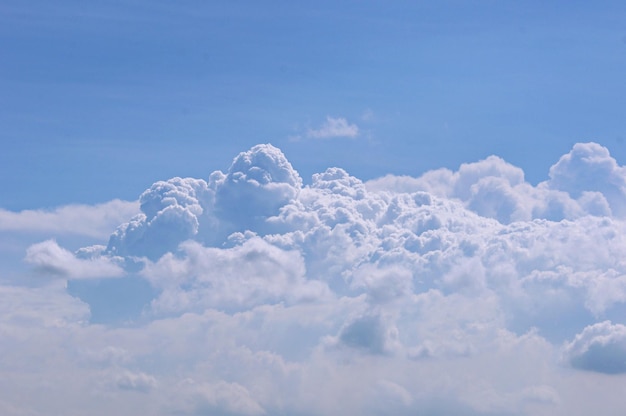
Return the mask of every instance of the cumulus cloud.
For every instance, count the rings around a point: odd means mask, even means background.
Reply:
[[[118,260],[114,258],[97,254],[90,254],[88,259],[83,259],[59,246],[55,240],[48,240],[43,242],[32,245],[27,249],[25,260],[35,268],[41,274],[63,278],[84,279],[103,277],[117,277],[121,276],[125,273]],[[94,247],[81,250],[81,252],[93,252]],[[100,252],[102,248],[95,247],[95,252]]]
[[[446,169],[430,171],[417,178],[390,175],[370,181],[366,184],[371,191],[394,192],[409,192],[424,191],[440,197],[458,200],[468,209],[484,217],[494,218],[505,224],[536,219],[547,219],[552,221],[573,220],[587,215],[623,217],[626,212],[622,206],[624,198],[624,171],[610,155],[607,149],[595,143],[575,145],[571,152],[561,158],[550,170],[550,179],[535,186],[526,182],[522,170],[495,156],[491,156],[479,162],[462,164],[456,172]]]
[[[306,133],[307,138],[319,139],[346,138],[353,138],[357,137],[359,133],[358,125],[349,123],[346,118],[339,117],[335,118],[328,115],[325,121],[318,129],[308,129]]]
[[[167,181],[159,181],[141,195],[139,200],[141,213],[135,216],[128,222],[118,227],[109,240],[107,252],[111,254],[125,256],[132,255],[152,257],[156,257],[170,250],[174,250],[180,242],[195,236],[199,230],[199,218],[203,213],[203,202],[210,198],[210,192],[205,181],[200,179],[182,178],[174,178]]]
[[[232,311],[249,309],[254,306],[283,302],[293,303],[322,298],[330,293],[326,285],[318,281],[307,281],[305,277],[304,261],[299,251],[285,251],[257,237],[253,237],[241,244],[229,249],[207,248],[192,242],[182,244],[182,256],[167,254],[154,264],[149,264],[142,272],[153,285],[161,290],[159,297],[153,301],[153,308],[161,313],[178,312],[210,308]]]
[[[225,236],[236,231],[244,231],[253,228],[263,231],[264,220],[268,217],[278,214],[280,208],[297,196],[303,181],[281,151],[272,145],[256,145],[247,152],[240,153],[233,161],[227,173],[216,171],[211,174],[208,181],[190,178],[174,178],[156,183],[143,193],[139,198],[141,213],[118,227],[109,240],[107,252],[114,255],[147,257],[153,260],[168,252],[174,251],[181,242],[192,238],[210,245],[223,243]]]
[[[211,176],[210,185],[215,191],[215,208],[219,218],[229,221],[239,227],[253,226],[257,221],[278,213],[278,209],[295,198],[298,194],[302,185],[302,179],[280,150],[270,145],[257,145],[248,151],[240,153],[234,160],[226,175],[215,171]]]
[[[41,273],[63,277],[44,281],[55,285],[54,303],[41,300],[42,288],[2,290],[32,300],[10,319],[0,320],[0,330],[8,335],[11,357],[39,363],[47,377],[63,368],[70,381],[51,390],[68,398],[89,397],[103,415],[131,407],[136,413],[280,415],[356,414],[563,415],[592,410],[610,414],[621,401],[611,377],[580,384],[594,373],[626,373],[626,321],[626,226],[620,206],[624,171],[602,146],[591,144],[577,145],[551,168],[549,180],[535,185],[526,182],[523,170],[495,156],[462,165],[455,171],[444,169],[428,172],[418,178],[388,176],[364,183],[337,166],[314,175],[307,186],[282,152],[272,145],[258,145],[236,156],[227,172],[215,171],[204,179],[178,178],[157,182],[139,197],[139,214],[132,214],[112,233],[107,246],[90,246],[72,253],[51,240],[30,246],[25,259]],[[63,280],[128,276],[150,286],[148,303],[131,322],[88,323],[89,308],[95,312],[105,298],[115,307],[128,279],[106,280],[120,289],[111,296],[74,298],[63,291]],[[16,388],[0,382],[1,402],[16,407]],[[37,412],[55,401],[49,392],[30,408]],[[28,379],[30,392],[42,385],[34,375]],[[15,374],[0,365],[0,381]],[[23,331],[30,331],[39,343],[30,344]],[[42,317],[51,310],[56,326]],[[574,368],[569,375],[562,372],[563,363]]]
[[[619,324],[613,324],[609,321],[605,321],[585,327],[583,331],[575,336],[573,340],[565,345],[564,350],[564,357],[566,361],[574,367],[584,370],[610,374],[617,374],[626,373],[626,326]]]
[[[608,149],[596,143],[577,143],[569,153],[561,157],[557,163],[551,167],[549,173],[550,179],[548,183],[551,188],[564,191],[577,198],[587,192],[600,192],[609,202],[618,215],[624,215],[624,198],[626,194],[626,169],[618,165],[616,161],[610,155]]]

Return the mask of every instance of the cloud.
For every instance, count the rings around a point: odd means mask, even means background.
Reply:
[[[6,332],[7,337],[6,342],[13,338],[21,339],[26,330],[33,327],[42,328],[53,328],[66,327],[87,322],[89,314],[89,307],[85,304],[67,294],[64,285],[57,281],[53,281],[36,288],[0,285],[1,316],[0,323],[5,329],[11,328],[15,330]]]
[[[248,390],[243,386],[237,383],[230,383],[222,381],[215,383],[195,383],[189,379],[185,384],[184,389],[189,391],[189,408],[181,410],[183,414],[197,415],[198,414],[207,414],[223,416],[258,416],[266,414],[264,410],[251,396]]]
[[[134,413],[157,414],[291,415],[360,414],[560,415],[595,412],[609,414],[621,405],[619,378],[593,374],[623,374],[626,360],[626,222],[618,206],[623,170],[604,148],[595,144],[578,145],[552,167],[549,180],[536,185],[527,183],[522,170],[495,156],[451,170],[433,170],[417,178],[388,176],[365,183],[337,166],[314,175],[306,186],[279,148],[260,144],[236,156],[227,172],[215,171],[205,179],[179,178],[156,182],[139,197],[139,213],[129,213],[104,246],[89,246],[72,253],[51,239],[29,247],[25,260],[40,273],[62,278],[27,281],[35,287],[0,286],[0,329],[5,359],[0,361],[0,406],[21,411],[67,413],[66,402],[79,412],[104,415],[132,409]],[[143,296],[134,314],[117,321],[98,312],[104,303],[112,310],[122,309],[132,287]],[[610,185],[581,181],[589,173]]]
[[[207,204],[206,200],[210,199],[211,195],[206,182],[200,179],[182,178],[174,178],[167,181],[160,181],[154,184],[139,197],[141,213],[135,216],[128,222],[119,226],[109,239],[107,253],[123,256],[134,255],[139,256],[156,257],[170,250],[174,250],[180,242],[192,237],[199,232],[199,218],[203,213],[203,205]]]
[[[325,139],[340,138],[344,137],[349,138],[356,138],[359,134],[359,127],[355,124],[350,124],[345,118],[339,117],[335,118],[327,115],[325,122],[317,129],[308,129],[305,135],[307,138],[318,139]]]
[[[484,217],[494,218],[505,224],[536,219],[547,219],[552,221],[571,220],[588,215],[623,217],[626,212],[622,205],[626,190],[624,168],[619,167],[606,148],[594,143],[575,145],[571,152],[561,158],[550,170],[550,179],[535,186],[524,181],[524,171],[493,155],[479,162],[462,164],[456,172],[446,169],[430,171],[417,178],[390,175],[369,181],[366,185],[370,191],[407,193],[422,191],[444,198],[451,198],[459,201],[468,209]]]
[[[376,116],[373,110],[371,109],[366,109],[361,115],[361,120],[365,122],[371,122],[376,120]]]
[[[240,153],[234,160],[226,175],[216,172],[211,175],[211,186],[215,191],[215,205],[216,215],[221,219],[229,221],[237,226],[253,226],[255,221],[278,213],[279,208],[296,197],[302,185],[302,180],[297,172],[291,165],[281,151],[271,144],[253,146],[249,151]]]
[[[139,208],[136,202],[114,200],[109,202],[92,206],[86,205],[70,205],[48,210],[27,210],[16,212],[0,209],[0,231],[43,233],[55,233],[55,235],[77,234],[93,238],[106,239],[119,224],[138,212]]]
[[[153,376],[140,372],[137,373],[126,370],[118,371],[111,375],[110,376],[110,381],[114,387],[123,390],[136,391],[146,393],[155,388],[157,384],[156,380]]]
[[[181,255],[166,254],[156,264],[148,264],[142,273],[153,285],[161,290],[160,296],[153,301],[153,308],[160,313],[189,311],[210,308],[231,311],[250,309],[255,306],[284,302],[290,303],[315,300],[328,296],[330,292],[324,283],[317,281],[306,281],[305,276],[304,262],[299,251],[285,251],[257,237],[252,237],[242,244],[229,249],[207,248],[192,242],[184,243],[181,248]]]
[[[269,144],[255,146],[247,152],[240,153],[233,161],[227,173],[216,171],[211,174],[208,181],[191,178],[173,178],[167,181],[158,181],[141,195],[139,200],[141,213],[119,226],[109,239],[107,253],[115,255],[147,257],[153,260],[168,252],[174,251],[181,242],[190,239],[195,239],[210,245],[221,244],[226,236],[235,231],[244,231],[253,227],[261,232],[265,218],[278,214],[280,208],[297,196],[302,185],[302,180],[281,151]]]
[[[626,169],[618,165],[616,161],[610,155],[608,149],[596,143],[577,143],[569,153],[561,157],[559,161],[550,168],[548,186],[553,189],[557,189],[569,193],[572,197],[579,198],[589,193],[599,193],[606,199],[614,213],[622,217],[626,214]]]
[[[32,265],[38,273],[49,276],[73,279],[84,279],[104,277],[119,277],[125,274],[124,270],[119,263],[119,259],[93,254],[87,259],[83,259],[66,250],[61,247],[53,240],[49,240],[32,245],[27,250],[25,259],[27,263]],[[96,252],[101,252],[104,247],[95,247]],[[83,250],[81,252],[92,251],[94,247]]]
[[[362,350],[374,354],[382,354],[390,351],[395,338],[397,337],[397,329],[389,325],[383,320],[381,316],[371,315],[369,316],[361,316],[346,325],[341,331],[338,338],[339,342],[347,346]]]
[[[565,345],[564,350],[564,357],[567,362],[574,367],[585,370],[609,374],[619,374],[626,373],[626,326],[619,324],[613,324],[609,321],[605,321],[585,327],[583,331],[575,336],[573,340]]]

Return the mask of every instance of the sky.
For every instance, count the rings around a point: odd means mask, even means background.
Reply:
[[[0,4],[0,175],[4,180],[0,196],[0,413],[11,415],[153,414],[158,415],[622,415],[626,378],[626,88],[626,6],[621,2],[557,2],[457,1],[265,2],[6,0]]]

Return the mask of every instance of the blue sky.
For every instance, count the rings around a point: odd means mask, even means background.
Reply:
[[[626,6],[619,2],[361,2],[111,1],[4,1],[0,6],[0,176],[5,179],[0,195],[0,415],[108,415],[115,414],[253,416],[382,415],[553,416],[622,414],[626,367],[626,88]]]
[[[619,161],[624,155],[626,90],[621,76],[626,70],[626,33],[623,3],[545,2],[318,2],[306,6],[292,2],[134,2],[3,1],[0,34],[3,61],[0,69],[2,144],[2,176],[13,178],[5,187],[0,205],[12,209],[47,207],[73,202],[102,202],[115,197],[131,199],[156,179],[178,176],[203,177],[215,168],[224,169],[232,155],[255,144],[269,142],[281,148],[306,179],[329,166],[341,166],[364,180],[390,173],[415,175],[443,166],[451,168],[495,154],[523,168],[532,183],[546,179],[547,168],[576,142],[593,140],[608,146]],[[322,124],[327,116],[344,118],[360,128],[355,140],[288,140]]]

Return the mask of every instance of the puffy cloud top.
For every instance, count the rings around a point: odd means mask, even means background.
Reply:
[[[495,156],[491,156],[479,162],[463,164],[456,173],[444,168],[428,172],[418,178],[389,176],[367,182],[367,186],[370,190],[404,192],[425,191],[441,197],[457,199],[467,208],[482,216],[494,218],[504,224],[535,219],[546,219],[554,221],[578,218],[585,215],[604,216],[616,215],[623,218],[626,214],[626,172],[610,155],[607,149],[595,143],[576,144],[572,151],[562,157],[550,170],[550,180],[535,186],[525,182],[523,171]]]
[[[140,196],[140,208],[142,212],[133,218],[127,223],[122,225],[111,235],[106,252],[111,254],[123,256],[146,256],[150,258],[157,258],[166,252],[175,250],[179,243],[197,235],[200,227],[201,217],[206,209],[211,209],[212,198],[206,182],[200,179],[184,178],[177,177],[164,181],[159,181],[154,184]]]
[[[365,184],[338,167],[313,176],[311,185],[303,187],[301,178],[278,148],[268,145],[258,145],[236,157],[227,173],[213,172],[208,180],[175,178],[156,183],[139,198],[142,213],[119,227],[110,239],[106,253],[122,256],[145,256],[154,261],[171,252],[149,269],[153,276],[171,276],[178,285],[166,285],[162,277],[152,281],[164,290],[157,303],[161,311],[168,305],[177,310],[191,300],[186,292],[208,287],[210,294],[194,300],[200,305],[235,310],[255,303],[249,295],[263,302],[292,302],[293,297],[278,289],[290,280],[282,277],[281,283],[268,284],[291,268],[289,259],[300,259],[304,271],[290,274],[303,277],[290,289],[315,296],[326,296],[328,288],[338,295],[365,294],[369,304],[388,304],[413,293],[435,289],[450,292],[483,293],[494,290],[506,298],[515,316],[513,325],[542,325],[528,304],[531,294],[563,281],[556,295],[580,300],[584,310],[597,316],[626,298],[626,265],[613,262],[623,246],[618,230],[624,223],[601,218],[612,211],[602,204],[604,196],[599,192],[594,206],[582,191],[580,199],[548,182],[534,187],[524,181],[523,171],[496,157],[464,165],[456,172],[443,170],[427,173],[419,178],[385,178]],[[253,254],[242,248],[259,246],[258,237],[275,248],[264,256],[282,266],[271,272],[264,289],[263,278],[248,280],[250,273],[240,277],[253,292],[239,299],[220,273],[233,274],[237,264],[244,266]],[[616,176],[621,170],[599,145],[576,146],[572,153],[595,152]],[[217,248],[208,251],[190,244],[180,246],[186,239]],[[214,274],[202,259],[213,258],[221,272]],[[567,162],[563,159],[552,168],[553,181]],[[575,222],[553,222],[566,218],[579,220]],[[223,247],[241,247],[223,253]],[[549,299],[540,305],[549,310]],[[585,247],[586,257],[576,252]],[[318,286],[302,282],[317,280]]]
[[[221,172],[212,173],[210,184],[216,191],[216,215],[233,223],[239,225],[251,226],[259,220],[278,213],[278,209],[297,196],[302,186],[302,179],[279,149],[269,144],[255,146],[248,151],[240,153],[234,160],[225,177]]]
[[[569,153],[561,157],[559,161],[551,167],[549,184],[550,188],[565,191],[575,198],[580,198],[591,192],[599,193],[607,199],[614,213],[620,216],[626,215],[626,169],[618,165],[616,161],[610,155],[608,149],[596,143],[577,143]]]
[[[624,171],[599,144],[578,145],[551,168],[549,180],[535,186],[526,182],[522,170],[495,156],[451,170],[430,171],[418,178],[389,176],[365,183],[338,167],[314,175],[307,187],[282,153],[272,145],[260,145],[238,155],[226,173],[215,171],[207,179],[178,178],[157,182],[140,196],[140,213],[114,231],[107,247],[91,246],[72,254],[51,240],[31,246],[25,257],[40,273],[85,284],[95,282],[78,279],[133,276],[149,287],[136,330],[99,333],[90,325],[82,335],[102,350],[113,347],[138,355],[112,364],[100,373],[107,388],[154,397],[150,414],[389,414],[574,414],[586,403],[576,381],[565,380],[557,358],[575,370],[567,376],[577,381],[591,373],[626,374],[626,223],[619,208]],[[602,395],[604,410],[622,401],[606,376],[592,394]],[[119,290],[110,303],[118,306]],[[599,183],[583,179],[592,174]]]
[[[567,344],[564,349],[564,357],[574,367],[584,370],[593,371],[610,374],[626,373],[626,326],[619,324],[613,324],[609,321],[604,321],[584,328],[582,332],[576,336],[572,342]]]
[[[267,185],[271,183],[285,183],[298,190],[302,185],[302,181],[299,175],[292,166],[280,150],[270,144],[261,144],[253,147],[248,151],[240,153],[234,160],[228,171],[227,180],[234,183],[245,182],[255,182],[260,185]]]
[[[279,149],[269,144],[255,146],[247,152],[242,152],[237,156],[226,174],[216,171],[211,174],[208,182],[201,179],[187,178],[177,178],[156,182],[140,196],[141,213],[119,227],[110,238],[106,252],[111,254],[125,256],[145,256],[155,260],[167,252],[175,251],[178,245],[185,240],[194,239],[210,244],[221,244],[225,236],[234,231],[244,231],[250,228],[256,228],[261,231],[263,221],[268,217],[277,214],[280,207],[297,197],[302,186],[302,179]]]

